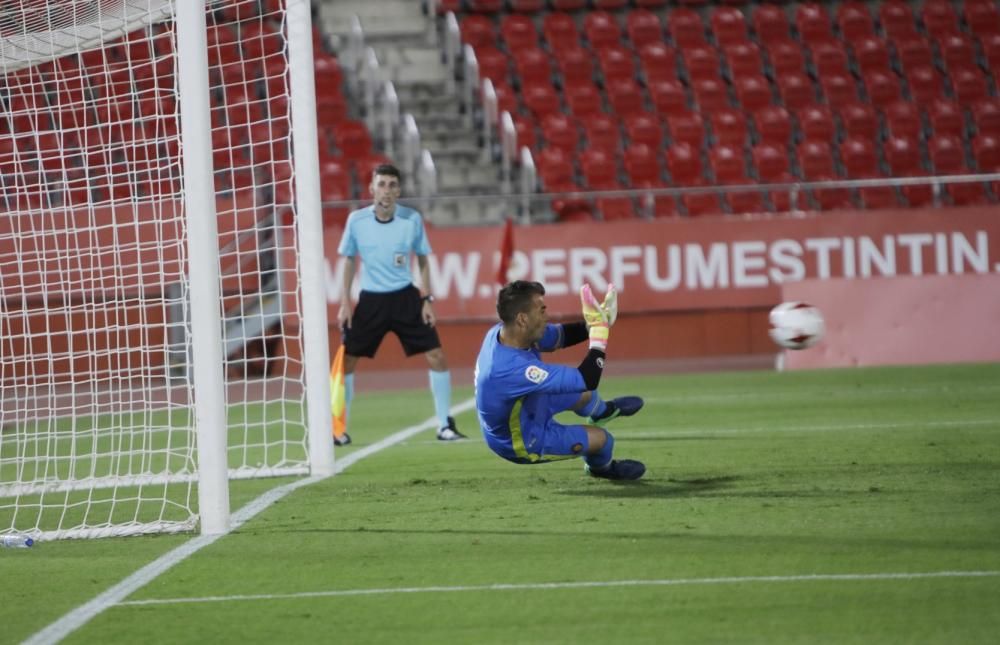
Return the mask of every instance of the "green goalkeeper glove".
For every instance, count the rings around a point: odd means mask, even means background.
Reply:
[[[589,284],[584,284],[580,290],[583,316],[588,329],[590,342],[589,343],[590,348],[606,351],[610,330],[609,320],[605,311],[600,303],[596,299]]]

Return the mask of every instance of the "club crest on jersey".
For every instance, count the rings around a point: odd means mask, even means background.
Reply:
[[[544,381],[549,375],[547,371],[536,365],[531,365],[525,369],[525,378],[531,382],[538,384]]]

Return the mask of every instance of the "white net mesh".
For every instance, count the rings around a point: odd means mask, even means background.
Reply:
[[[94,536],[189,529],[196,524],[196,451],[193,414],[183,185],[206,177],[183,177],[176,77],[175,29],[170,2],[19,2],[4,2],[0,11],[0,101],[0,194],[0,388],[2,392],[0,447],[0,533],[15,531],[50,537]],[[207,16],[214,178],[217,197],[230,473],[233,478],[307,472],[295,231],[292,220],[288,63],[282,3],[251,1],[214,3]]]

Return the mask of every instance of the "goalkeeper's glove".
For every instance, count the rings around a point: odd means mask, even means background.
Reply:
[[[583,316],[588,329],[590,348],[606,351],[610,330],[610,326],[607,315],[601,304],[596,299],[589,284],[584,284],[581,288],[581,300]]]
[[[605,297],[601,305],[601,309],[609,327],[612,327],[616,321],[618,313],[618,296],[617,291],[614,285],[609,282]]]

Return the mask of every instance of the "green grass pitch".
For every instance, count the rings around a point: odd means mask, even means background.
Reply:
[[[288,495],[236,531],[193,555],[70,635],[67,643],[279,642],[415,643],[993,643],[1000,632],[1000,364],[954,366],[659,376],[606,379],[602,395],[640,394],[648,402],[639,416],[612,421],[617,456],[641,459],[649,467],[645,480],[631,485],[588,479],[577,461],[518,467],[495,457],[480,440],[472,412],[458,416],[459,427],[474,437],[470,442],[442,444],[429,431],[361,460],[341,474]],[[192,536],[46,542],[29,549],[0,551],[5,593],[0,608],[0,643],[19,642]],[[358,393],[352,413],[353,445],[337,452],[340,457],[431,416],[427,390],[386,393]],[[288,479],[232,482],[234,510]],[[459,389],[456,402],[472,393]]]

